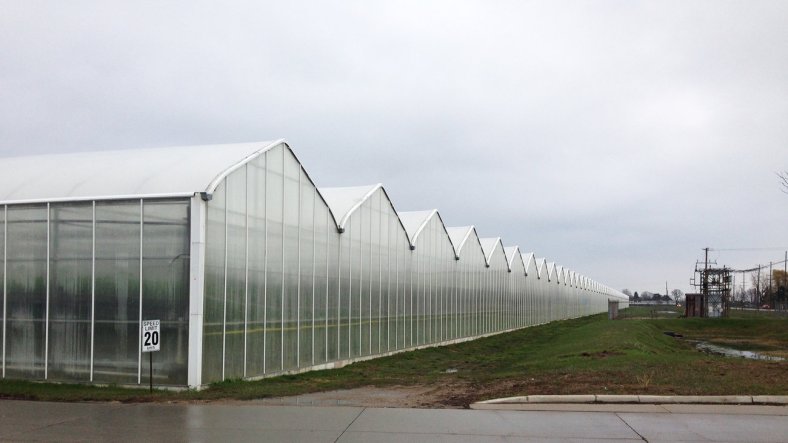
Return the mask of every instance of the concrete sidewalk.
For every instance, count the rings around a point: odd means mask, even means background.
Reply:
[[[207,441],[402,442],[434,442],[449,441],[468,442],[593,441],[652,442],[656,441],[783,442],[788,434],[788,423],[784,407],[742,406],[701,406],[681,405],[685,410],[612,412],[396,409],[390,408],[269,406],[239,402],[220,404],[128,404],[106,403],[53,403],[0,400],[0,441]],[[712,407],[724,410],[695,409]],[[558,405],[564,408],[577,405]]]

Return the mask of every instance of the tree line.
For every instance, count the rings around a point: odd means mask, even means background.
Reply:
[[[629,302],[645,302],[676,303],[682,303],[684,298],[684,293],[678,289],[671,290],[670,294],[661,294],[657,292],[643,291],[639,293],[638,291],[632,291],[628,289],[623,289],[622,292],[629,297]]]

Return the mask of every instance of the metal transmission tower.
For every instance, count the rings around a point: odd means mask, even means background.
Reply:
[[[716,261],[710,262],[708,258],[708,253],[711,248],[704,248],[705,256],[703,262],[696,262],[694,274],[690,282],[694,287],[698,288],[701,296],[701,317],[727,317],[729,312],[732,286],[731,269],[727,267],[713,268],[708,265],[717,265]]]

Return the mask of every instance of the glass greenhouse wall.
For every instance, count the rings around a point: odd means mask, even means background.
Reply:
[[[0,278],[2,282],[2,377],[7,378],[125,384],[148,384],[147,358],[141,351],[141,320],[161,319],[161,350],[153,356],[153,381],[155,385],[196,386],[227,379],[254,378],[332,366],[420,347],[451,343],[552,321],[607,311],[607,299],[628,300],[620,293],[514,247],[506,248],[499,238],[479,239],[475,227],[447,228],[436,210],[398,213],[381,185],[353,188],[317,188],[286,143],[278,142],[55,155],[0,160],[0,208]],[[55,188],[41,185],[41,173],[62,179]],[[138,178],[127,178],[126,170],[147,171]]]
[[[3,339],[2,372],[4,377],[111,383],[148,383],[148,370],[142,371],[140,345],[139,318],[156,318],[162,321],[162,351],[155,358],[155,382],[161,384],[184,385],[187,379],[189,276],[189,200],[139,200],[135,201],[101,201],[4,206],[2,213],[3,269]]]

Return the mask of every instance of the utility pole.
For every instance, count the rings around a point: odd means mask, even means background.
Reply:
[[[771,308],[774,309],[774,298],[772,290],[772,263],[770,260],[769,269],[769,284],[768,288],[769,294],[769,300]]]
[[[760,281],[760,276],[761,266],[762,265],[758,264],[757,272],[756,285],[756,291],[758,299],[757,303],[757,307],[759,311],[760,310],[761,302]]]
[[[669,297],[668,287],[668,283],[666,280],[666,297],[670,298]]]
[[[703,308],[702,317],[708,317],[708,295],[709,297],[708,288],[708,257],[709,247],[704,248],[705,254],[704,267],[704,271],[702,279],[702,284],[703,304]]]

